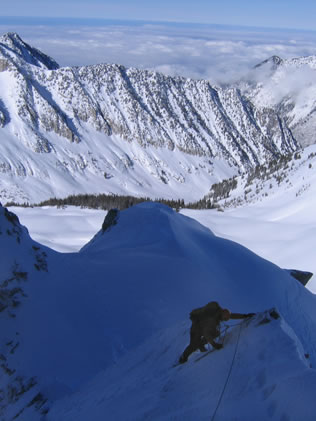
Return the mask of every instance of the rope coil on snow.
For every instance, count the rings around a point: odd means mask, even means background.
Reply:
[[[226,380],[222,391],[217,405],[214,412],[213,416],[211,417],[211,421],[214,421],[216,415],[219,407],[221,403],[223,397],[229,380],[232,370],[235,360],[239,343],[242,326],[243,322],[239,324],[236,324],[240,326],[239,327],[238,338],[237,339],[234,353],[231,364]],[[226,327],[223,342],[223,344],[225,339],[226,333],[229,327]]]

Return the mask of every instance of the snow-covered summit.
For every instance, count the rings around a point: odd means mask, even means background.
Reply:
[[[19,65],[26,63],[42,68],[50,70],[55,70],[59,68],[59,65],[50,57],[23,41],[17,33],[8,33],[0,37],[0,57],[2,60],[2,67],[5,61],[12,62]]]
[[[147,251],[151,250],[154,253],[156,249],[174,250],[183,248],[183,240],[189,238],[193,241],[197,231],[200,236],[204,235],[208,236],[212,234],[209,229],[205,228],[194,220],[177,213],[167,206],[160,204],[147,202],[131,207],[128,212],[111,210],[106,216],[102,228],[90,242],[81,249],[81,252],[90,253],[104,253],[111,249],[118,247],[123,250],[124,249],[146,248]]]
[[[281,65],[283,63],[283,59],[278,56],[275,55],[263,61],[255,66],[255,70],[256,69],[264,67],[268,67],[270,71],[271,70],[276,70],[280,64]]]

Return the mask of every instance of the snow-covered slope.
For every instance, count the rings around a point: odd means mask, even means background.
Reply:
[[[314,394],[316,383],[316,371],[310,368],[309,359],[305,355],[300,342],[283,318],[274,319],[268,311],[258,315],[256,319],[245,322],[228,330],[225,336],[224,349],[205,355],[196,352],[184,366],[172,367],[172,362],[186,345],[189,332],[184,323],[154,336],[144,344],[121,360],[118,364],[101,373],[80,392],[69,398],[56,403],[48,415],[48,420],[73,421],[114,419],[118,421],[163,420],[233,420],[237,421],[296,420],[314,420],[316,409]]]
[[[26,296],[14,311],[15,317],[10,317],[8,309],[0,312],[1,330],[6,333],[1,341],[1,353],[11,371],[16,370],[16,377],[36,380],[36,394],[28,394],[24,387],[12,400],[7,384],[15,378],[3,369],[1,380],[6,398],[2,414],[3,419],[40,420],[58,420],[85,419],[89,412],[93,419],[125,419],[128,412],[130,419],[167,419],[174,409],[176,419],[196,419],[195,414],[204,415],[210,408],[206,402],[215,403],[217,396],[207,387],[201,401],[201,393],[192,393],[194,386],[205,385],[207,372],[210,382],[215,369],[217,381],[225,377],[238,333],[234,329],[227,337],[227,347],[217,353],[214,361],[208,357],[198,363],[191,362],[180,368],[173,368],[188,339],[188,314],[191,309],[214,299],[235,312],[260,312],[275,306],[282,319],[258,327],[255,322],[242,330],[240,344],[243,358],[236,373],[243,372],[242,385],[240,375],[232,378],[230,387],[237,392],[228,394],[230,405],[226,411],[231,411],[239,393],[244,395],[239,407],[242,415],[252,416],[244,403],[254,397],[261,402],[262,408],[276,418],[280,407],[288,415],[281,399],[288,391],[284,378],[292,378],[301,380],[295,385],[298,396],[306,395],[301,407],[315,408],[309,394],[304,392],[306,386],[314,385],[314,370],[308,366],[316,363],[316,322],[315,297],[285,271],[249,251],[236,243],[214,236],[211,231],[197,222],[162,205],[146,203],[136,206],[106,219],[100,232],[78,253],[61,254],[46,249],[44,270],[37,270],[33,254],[41,252],[13,217],[2,208],[0,217],[2,258],[5,263],[1,268],[1,282],[8,277],[15,260],[28,275],[23,285]],[[270,366],[271,358],[279,352],[279,356],[286,352],[283,365]],[[25,233],[19,242],[8,230]],[[201,370],[207,371],[201,379]],[[308,361],[303,354],[309,354]]]
[[[274,162],[273,165],[257,167],[254,171],[232,179],[212,189],[209,196],[211,201],[215,201],[223,212],[219,212],[215,210],[181,210],[184,214],[197,220],[204,225],[211,228],[216,234],[238,242],[249,248],[261,256],[285,268],[295,268],[316,273],[316,262],[314,256],[316,244],[314,232],[316,228],[315,218],[316,200],[316,145],[311,145],[295,155],[290,159]],[[314,276],[307,286],[311,291],[316,292],[316,281]]]
[[[316,142],[315,132],[316,124],[316,56],[303,57],[290,59],[282,59],[276,56],[274,56],[260,64],[248,75],[246,80],[240,86],[245,95],[258,107],[271,107],[284,117],[292,131],[295,138],[302,146],[310,145]]]
[[[25,365],[25,360],[30,359],[37,360],[37,351],[34,339],[39,332],[23,317],[27,314],[23,310],[32,307],[33,292],[39,284],[45,287],[47,280],[49,267],[48,262],[48,256],[56,253],[33,241],[29,236],[27,229],[20,225],[18,218],[12,213],[0,206],[0,327],[1,331],[0,350],[0,388],[1,392],[0,399],[0,420],[11,420],[22,411],[28,405],[30,413],[43,405],[46,399],[41,395],[42,385],[38,384],[36,374]],[[41,313],[35,316],[40,319]],[[22,352],[23,358],[19,358]]]
[[[225,181],[216,185],[213,185],[205,199],[226,209],[251,204],[258,202],[267,202],[284,201],[281,212],[285,212],[289,215],[296,214],[298,210],[301,212],[301,217],[305,222],[314,221],[314,215],[311,211],[315,205],[316,175],[316,145],[311,145],[300,152],[290,156],[284,157],[275,161],[271,161],[269,165],[258,166],[253,170]],[[275,213],[279,212],[279,206],[275,205]]]
[[[0,38],[0,151],[0,198],[4,201],[38,201],[54,196],[65,196],[78,192],[131,194],[155,197],[160,196],[193,200],[202,196],[213,182],[282,154],[290,153],[297,148],[296,142],[283,120],[273,110],[266,107],[255,107],[235,88],[217,88],[210,85],[208,81],[168,77],[158,73],[125,68],[119,65],[101,65],[61,69],[53,60],[23,42],[17,34],[7,34]]]

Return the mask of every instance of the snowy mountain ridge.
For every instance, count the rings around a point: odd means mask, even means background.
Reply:
[[[7,33],[1,37],[1,72],[10,67],[10,64],[17,63],[16,59],[19,59],[23,62],[42,68],[51,70],[55,70],[59,68],[59,65],[50,57],[46,55],[37,49],[31,46],[26,43],[15,33]]]
[[[282,59],[276,55],[256,66],[244,79],[241,83],[237,84],[245,96],[254,103],[256,107],[271,107],[283,117],[287,123],[297,141],[304,147],[315,143],[316,113],[316,56],[310,56],[288,59]]]
[[[1,400],[0,413],[3,420],[44,421],[86,420],[88,413],[94,421],[110,417],[117,419],[160,419],[168,418],[193,420],[208,417],[217,402],[219,391],[210,380],[222,385],[237,342],[240,349],[224,408],[227,416],[235,409],[234,415],[237,420],[251,419],[254,415],[267,414],[275,420],[289,413],[284,401],[286,395],[295,411],[308,415],[315,412],[314,391],[316,352],[316,329],[315,296],[284,270],[263,259],[236,243],[218,237],[196,221],[159,204],[145,203],[120,212],[117,222],[108,230],[101,230],[81,252],[64,254],[55,252],[34,242],[12,213],[0,207],[1,285],[0,303],[4,303],[7,280],[12,278],[12,297],[19,302],[0,310]],[[201,354],[194,354],[185,366],[173,367],[187,343],[189,336],[189,310],[213,299],[234,311],[259,313],[255,319],[244,324],[238,341],[238,326],[227,332],[224,349],[197,361]],[[264,310],[275,307],[280,317],[270,317]],[[293,393],[301,397],[302,405],[298,406]],[[22,290],[23,296],[19,297],[17,286]]]
[[[301,343],[285,320],[274,311],[266,311],[258,314],[256,318],[231,327],[226,333],[224,341],[225,347],[220,351],[211,351],[208,355],[195,353],[185,366],[172,367],[170,363],[185,347],[189,329],[185,323],[169,329],[150,339],[95,378],[81,391],[66,399],[56,402],[47,418],[52,421],[57,419],[70,421],[92,419],[98,421],[115,416],[115,420],[122,421],[127,419],[134,421],[149,419],[156,420],[199,420],[203,419],[249,421],[255,419],[260,421],[273,420],[313,420],[315,412],[315,405],[313,399],[313,390],[316,384],[315,370],[311,369],[309,359],[305,354]],[[228,371],[232,363],[232,372]]]
[[[101,65],[71,68],[60,68],[54,60],[23,42],[17,34],[7,34],[0,38],[0,121],[1,125],[0,166],[1,175],[0,194],[3,200],[13,200],[37,202],[50,197],[82,192],[99,193],[133,194],[153,197],[161,196],[192,200],[200,198],[213,182],[295,150],[299,147],[282,118],[268,107],[256,107],[234,87],[225,88],[213,87],[207,81],[168,77],[158,73],[125,68],[119,65]]]

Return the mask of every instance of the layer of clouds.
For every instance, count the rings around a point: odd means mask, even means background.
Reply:
[[[171,24],[119,24],[109,23],[102,26],[68,25],[0,25],[0,33],[11,32],[16,32],[28,43],[54,58],[62,66],[86,65],[102,63],[118,63],[127,66],[160,71],[170,75],[178,75],[187,77],[207,79],[214,83],[227,83],[237,79],[245,74],[255,65],[273,55],[277,55],[283,58],[288,58],[312,55],[316,55],[316,32],[282,31],[274,31],[214,26]]]
[[[273,72],[270,72],[268,63],[261,69],[247,75],[248,77],[255,76],[254,80],[260,81],[260,89],[256,95],[255,102],[267,106],[274,106],[289,98],[295,102],[295,113],[296,119],[303,118],[315,107],[316,91],[316,62],[297,65],[290,60]]]

